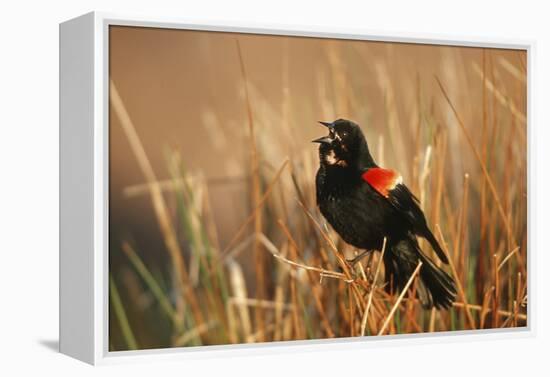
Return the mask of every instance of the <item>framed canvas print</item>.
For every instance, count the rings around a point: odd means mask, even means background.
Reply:
[[[136,18],[90,13],[60,25],[60,347],[63,352],[90,363],[165,357],[196,357],[290,351],[301,348],[345,348],[392,342],[453,341],[456,337],[504,337],[533,333],[531,291],[533,250],[529,247],[530,65],[532,43],[491,40],[458,40],[344,31],[182,23],[178,20]]]

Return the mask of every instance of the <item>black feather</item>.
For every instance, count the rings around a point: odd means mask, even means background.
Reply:
[[[415,234],[425,238],[430,244],[442,262],[448,265],[448,259],[441,247],[428,226],[424,215],[419,205],[419,201],[404,184],[399,184],[389,192],[389,200],[395,208],[407,218]]]
[[[418,264],[420,260],[423,264],[419,271],[420,280],[420,284],[418,285],[417,294],[425,309],[434,306],[439,309],[446,309],[450,307],[454,301],[457,293],[455,284],[452,278],[444,271],[433,263],[420,249],[418,243],[412,234],[410,237],[402,239],[396,242],[389,241],[388,246],[388,251],[384,255],[384,260],[386,283],[386,288],[389,292],[390,287],[401,291],[407,283]]]

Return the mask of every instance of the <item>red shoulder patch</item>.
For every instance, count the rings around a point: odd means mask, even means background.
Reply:
[[[389,195],[389,191],[393,189],[398,184],[402,182],[402,178],[400,174],[395,171],[390,169],[376,168],[371,168],[361,175],[364,181],[365,181],[378,192],[382,195],[387,198]]]

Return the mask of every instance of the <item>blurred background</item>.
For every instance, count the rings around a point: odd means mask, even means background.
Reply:
[[[109,67],[111,83],[110,134],[110,350],[371,335],[454,330],[525,325],[527,307],[526,284],[527,209],[526,150],[526,55],[524,51],[409,44],[111,26]],[[351,284],[343,274],[334,248],[346,255],[353,253],[323,222],[315,207],[314,178],[317,166],[316,146],[309,141],[326,132],[316,121],[329,121],[348,117],[361,125],[378,164],[401,172],[408,186],[419,196],[430,224],[440,226],[439,239],[445,241],[463,292],[449,312],[426,311],[414,300],[399,301],[375,284],[376,256],[351,273],[358,280]],[[338,273],[320,281],[320,273],[302,267],[311,266]]]

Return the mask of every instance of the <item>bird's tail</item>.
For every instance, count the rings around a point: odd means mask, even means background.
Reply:
[[[445,271],[434,264],[420,249],[417,240],[410,237],[388,245],[389,249],[384,253],[384,260],[386,284],[386,290],[395,292],[400,291],[404,288],[418,264],[419,259],[423,263],[419,273],[420,280],[416,290],[418,297],[425,308],[430,308],[435,306],[438,309],[447,309],[452,306],[456,296],[456,286],[454,280]]]
[[[440,259],[443,263],[448,264],[448,259],[446,255],[438,242],[432,232],[428,229],[426,229],[427,231],[425,235],[424,235]]]

